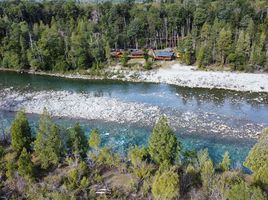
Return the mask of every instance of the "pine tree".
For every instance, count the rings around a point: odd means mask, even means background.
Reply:
[[[84,132],[81,127],[79,123],[76,123],[75,126],[68,130],[69,136],[69,147],[71,152],[75,157],[76,159],[80,158],[84,158],[85,157],[88,150],[88,144],[87,139]]]
[[[43,113],[41,116],[37,133],[37,135],[34,147],[35,153],[41,164],[42,168],[46,169],[52,166],[56,166],[59,163],[63,153],[64,153],[64,147],[59,127],[52,122],[51,118],[46,110],[45,109]]]
[[[168,123],[168,120],[164,117],[162,117],[156,124],[150,137],[149,142],[149,153],[152,159],[158,164],[165,162],[172,164],[173,163],[178,159],[180,149],[180,145],[173,131],[170,127]]]
[[[230,30],[228,28],[227,30],[223,28],[219,34],[219,38],[217,40],[217,49],[218,49],[221,60],[221,65],[223,66],[225,64],[227,56],[229,55],[232,45],[232,34]]]
[[[238,69],[243,69],[243,68],[246,64],[248,61],[250,53],[250,37],[248,33],[246,33],[242,30],[239,35],[238,42],[237,40],[235,52],[236,56],[236,61],[235,66],[237,67],[241,67]]]
[[[29,125],[28,120],[25,113],[21,111],[17,113],[15,118],[11,126],[11,143],[12,147],[15,151],[19,153],[24,147],[28,150],[30,149],[31,141],[31,130]]]
[[[25,177],[23,178],[32,179],[34,175],[34,169],[33,164],[31,160],[31,156],[27,151],[24,147],[20,155],[18,162],[18,169],[19,175]]]
[[[201,178],[204,191],[207,195],[210,193],[210,188],[211,190],[212,183],[214,172],[213,162],[210,159],[208,160],[204,163],[204,165],[201,169]]]
[[[202,45],[198,53],[197,61],[197,65],[200,69],[201,68],[205,65],[203,65],[205,54],[205,47],[203,46]]]
[[[266,59],[266,53],[264,49],[265,45],[266,38],[266,34],[264,32],[260,34],[260,35],[253,45],[252,50],[250,56],[250,60],[251,64],[255,65],[256,66],[261,66],[265,63]]]
[[[222,162],[220,164],[221,169],[224,171],[228,171],[230,169],[231,159],[230,161],[229,153],[227,152],[225,152],[223,158]]]
[[[248,155],[244,164],[247,167],[251,170],[253,171],[253,175],[256,181],[260,181],[262,183],[267,185],[268,183],[268,147],[267,149],[268,143],[268,129],[265,129],[263,134],[261,138],[260,138],[258,142],[250,151]]]
[[[90,147],[96,150],[99,148],[101,142],[100,135],[98,129],[93,129],[90,134],[90,137],[88,142],[89,146]]]

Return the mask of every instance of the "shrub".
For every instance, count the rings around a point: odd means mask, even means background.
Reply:
[[[177,198],[179,198],[179,177],[177,173],[171,170],[160,173],[158,173],[155,178],[152,187],[152,193],[153,195],[156,200],[160,200],[164,199],[167,200],[171,200]]]
[[[31,160],[31,156],[24,147],[19,158],[18,163],[18,171],[20,176],[22,176],[27,179],[32,179],[34,175],[34,169],[33,164]]]
[[[228,196],[228,200],[245,200],[249,199],[256,200],[264,200],[266,199],[263,192],[260,188],[252,186],[248,186],[243,180],[242,182],[233,186],[228,193],[227,198]]]

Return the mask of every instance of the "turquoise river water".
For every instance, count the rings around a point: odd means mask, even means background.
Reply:
[[[139,83],[135,83],[103,80],[102,81],[66,79],[47,76],[20,74],[12,72],[0,72],[0,91],[9,88],[21,91],[67,91],[90,94],[96,97],[106,97],[118,99],[124,102],[133,102],[142,103],[151,106],[158,106],[165,113],[181,113],[190,112],[204,118],[204,123],[216,122],[226,124],[231,130],[242,131],[246,130],[238,127],[247,127],[249,123],[251,128],[259,131],[264,127],[268,126],[268,93],[262,93],[239,92],[226,90],[212,89],[199,89],[183,87],[179,87],[165,84]],[[192,126],[184,126],[184,128],[176,129],[176,134],[181,141],[184,149],[188,150],[208,148],[211,157],[216,163],[220,161],[224,152],[229,151],[234,166],[241,165],[250,149],[256,141],[255,139],[234,137],[221,137],[217,134],[210,132],[209,128],[205,131],[196,129]],[[153,127],[136,124],[119,124],[115,122],[82,119],[62,118],[54,118],[58,123],[65,127],[69,127],[77,121],[82,125],[87,135],[92,128],[98,128],[101,132],[101,136],[103,141],[103,145],[107,145],[124,155],[127,149],[133,145],[146,145],[147,141]],[[0,110],[0,118],[5,127],[8,128],[16,113],[5,110]],[[29,114],[29,119],[34,130],[37,125],[39,116],[34,114]]]

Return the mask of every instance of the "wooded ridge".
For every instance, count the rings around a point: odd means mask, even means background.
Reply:
[[[0,67],[11,68],[62,71],[93,68],[98,68],[109,65],[112,59],[111,54],[112,49],[118,49],[137,48],[142,49],[147,48],[162,49],[168,47],[175,48],[181,55],[181,62],[188,64],[197,64],[200,68],[210,65],[229,66],[234,70],[254,71],[259,70],[263,71],[268,69],[268,3],[264,0],[203,0],[193,1],[189,0],[157,1],[147,1],[143,3],[136,3],[132,1],[126,1],[119,3],[113,3],[109,1],[101,3],[87,3],[83,1],[24,1],[20,0],[10,1],[0,1]]]

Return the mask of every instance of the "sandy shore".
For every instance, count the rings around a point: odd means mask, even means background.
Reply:
[[[89,120],[100,120],[121,123],[137,124],[140,126],[153,126],[156,121],[163,115],[167,116],[173,128],[181,131],[186,130],[187,133],[203,135],[216,135],[220,137],[249,138],[257,138],[264,127],[263,125],[247,121],[243,121],[239,120],[239,126],[234,126],[233,121],[238,119],[233,119],[222,115],[218,115],[214,113],[193,111],[183,111],[176,109],[172,109],[164,110],[158,106],[154,106],[142,103],[132,102],[127,102],[117,99],[106,97],[97,97],[87,94],[63,91],[55,91],[23,92],[7,88],[0,90],[0,110],[15,111],[23,110],[28,113],[40,114],[43,112],[43,108],[46,107],[51,114],[56,117],[65,117],[77,119],[81,118]]]

